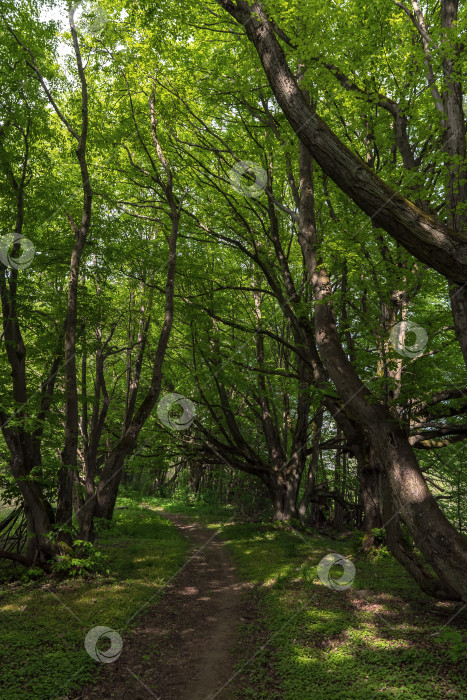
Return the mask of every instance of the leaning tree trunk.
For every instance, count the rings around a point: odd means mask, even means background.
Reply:
[[[119,486],[122,478],[125,461],[127,456],[135,449],[137,441],[135,435],[127,434],[126,439],[120,441],[105,462],[99,481],[94,502],[93,518],[103,518],[110,521],[112,519],[118,493]]]
[[[385,474],[381,471],[382,503],[382,518],[387,546],[395,558],[408,572],[416,582],[422,591],[433,597],[448,600],[458,600],[459,596],[448,586],[430,571],[415,552],[410,544],[405,541],[402,532],[399,511],[393,497],[388,479]]]
[[[376,404],[371,394],[353,370],[340,344],[330,305],[330,283],[325,271],[322,267],[313,271],[317,304],[315,308],[317,342],[327,369],[352,417],[360,426],[387,475],[390,487],[399,508],[417,546],[434,569],[443,584],[442,588],[451,588],[452,595],[467,601],[467,582],[464,575],[467,568],[467,546],[460,535],[443,514],[427,485],[406,435],[383,406]]]
[[[316,342],[325,366],[338,391],[346,412],[359,427],[387,476],[391,492],[417,546],[437,574],[443,587],[451,590],[452,595],[467,601],[467,581],[464,574],[467,569],[467,544],[442,512],[427,485],[407,436],[385,407],[378,403],[356,373],[343,349],[338,335],[331,303],[332,290],[327,272],[316,254],[317,245],[314,206],[312,160],[305,147],[300,144],[300,169],[302,190],[300,203],[299,238],[308,272],[315,291],[315,324]]]
[[[273,26],[260,2],[217,0],[218,4],[245,28],[246,34],[255,47],[269,83],[281,109],[297,136],[324,171],[371,219],[375,225],[381,227],[418,259],[447,278],[460,285],[467,283],[467,241],[465,236],[445,226],[443,221],[426,213],[379,178],[375,172],[346,146],[309,105],[290,68]],[[460,70],[460,63],[453,69],[445,68],[445,77],[453,89],[446,88],[445,108],[456,117],[451,120],[457,148],[453,147],[453,138],[446,142],[456,155],[461,152],[463,133],[465,153],[465,131],[462,127],[462,95],[459,99],[455,77]],[[443,26],[450,28],[454,26],[456,17],[445,17]],[[450,1],[442,4],[446,8],[457,4]],[[456,185],[456,175],[454,171],[452,184]],[[461,184],[465,190],[466,184],[461,178]]]

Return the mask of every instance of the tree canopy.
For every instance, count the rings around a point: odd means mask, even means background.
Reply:
[[[467,408],[467,339],[466,8],[454,0],[319,3],[290,0],[140,3],[4,0],[0,14],[2,95],[0,102],[0,294],[2,306],[0,496],[18,504],[27,522],[28,544],[23,556],[44,566],[77,538],[93,540],[96,518],[111,519],[120,482],[145,476],[158,489],[218,483],[223,498],[242,486],[270,504],[273,518],[344,527],[383,528],[391,551],[425,591],[436,597],[467,601],[465,524]]]

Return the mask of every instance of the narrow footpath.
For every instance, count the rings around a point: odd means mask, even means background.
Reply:
[[[237,580],[233,563],[223,544],[214,533],[198,523],[190,522],[185,516],[163,513],[189,540],[192,546],[189,555],[193,557],[168,584],[162,597],[143,612],[135,627],[123,634],[123,650],[119,660],[102,667],[98,684],[72,695],[73,700],[128,698],[132,700],[147,700],[152,697],[162,700],[228,700],[233,697],[235,685],[235,662],[233,652],[238,624],[242,621],[242,585]]]

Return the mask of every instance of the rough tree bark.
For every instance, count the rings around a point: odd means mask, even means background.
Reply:
[[[426,483],[406,434],[385,408],[376,401],[354,370],[341,345],[334,318],[331,287],[327,272],[316,253],[317,243],[314,213],[314,202],[312,158],[302,143],[300,147],[301,194],[300,225],[301,243],[310,278],[315,290],[315,324],[316,342],[326,368],[344,403],[346,411],[359,426],[387,475],[389,485],[402,515],[417,546],[436,572],[440,581],[440,589],[449,589],[452,597],[467,600],[467,585],[461,572],[467,567],[467,548],[461,536],[443,514]]]
[[[467,238],[464,227],[448,228],[436,217],[431,216],[394,190],[382,180],[336,136],[309,105],[289,67],[284,52],[275,35],[274,29],[260,3],[241,0],[234,3],[229,0],[217,0],[218,4],[222,7],[243,26],[248,37],[255,47],[274,95],[295,133],[327,175],[372,219],[373,223],[386,231],[418,259],[462,287],[467,281]],[[455,94],[447,86],[445,100],[452,100],[453,125],[456,135],[457,153],[462,146],[462,132],[466,126],[461,127],[462,103],[457,90]],[[447,24],[455,21],[453,6],[458,4],[450,0],[444,3]],[[449,139],[450,148],[454,139]]]
[[[298,506],[298,516],[302,524],[305,524],[307,511],[314,491],[320,451],[320,444],[323,419],[323,406],[320,406],[314,419],[312,425],[312,444],[310,460],[306,477],[304,490]]]

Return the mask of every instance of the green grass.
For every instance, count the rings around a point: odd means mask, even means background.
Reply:
[[[151,496],[142,496],[135,493],[131,495],[135,502],[146,503],[152,507],[159,507],[170,513],[184,514],[209,526],[214,527],[216,523],[220,524],[239,514],[233,505],[225,506],[219,506],[218,504],[206,502],[202,500],[181,500]]]
[[[451,607],[436,603],[421,593],[402,568],[391,557],[374,560],[353,554],[352,542],[334,541],[315,535],[306,542],[278,525],[226,525],[223,534],[237,561],[242,579],[256,582],[262,623],[269,638],[273,635],[271,654],[261,654],[246,671],[246,681],[266,679],[269,672],[267,664],[272,663],[281,685],[276,696],[290,700],[341,698],[345,700],[375,698],[408,698],[412,700],[467,697],[467,682],[463,664],[450,662],[445,650],[431,635],[449,619]],[[351,557],[356,568],[355,581],[347,592],[330,590],[319,581],[316,569],[318,562],[331,550]],[[262,698],[258,688],[254,686],[251,697]],[[363,605],[356,592],[362,590],[367,603]],[[270,687],[263,697],[272,697]],[[439,616],[427,613],[439,609]],[[242,696],[249,697],[247,689]]]
[[[5,519],[14,508],[14,506],[9,505],[3,502],[2,499],[2,494],[3,492],[0,488],[0,522]]]
[[[101,664],[92,660],[84,648],[84,639],[89,630],[96,626],[107,626],[119,632],[125,644],[125,632],[127,621],[150,599],[155,603],[163,589],[161,585],[174,573],[184,560],[187,549],[186,541],[170,523],[156,512],[142,509],[129,498],[120,498],[117,505],[127,509],[116,511],[115,524],[99,538],[99,546],[108,558],[107,567],[111,574],[87,579],[50,581],[46,578],[26,584],[6,586],[0,594],[1,623],[0,628],[0,696],[2,700],[37,699],[66,697],[68,691],[94,679]]]
[[[212,528],[217,526],[220,527],[230,520],[244,520],[250,517],[255,521],[265,521],[270,522],[272,516],[270,511],[258,513],[255,513],[255,517],[246,515],[237,507],[233,505],[220,505],[215,502],[205,501],[201,499],[190,497],[183,500],[175,498],[166,498],[155,496],[143,496],[136,493],[130,493],[131,497],[137,502],[141,503],[145,503],[153,507],[157,507],[162,508],[169,513],[179,514],[183,514],[192,518]]]
[[[115,526],[101,537],[101,548],[109,558],[110,575],[89,580],[38,582],[7,587],[0,595],[0,696],[3,700],[67,697],[68,691],[96,678],[100,665],[92,660],[84,649],[84,638],[92,627],[103,624],[120,632],[125,644],[125,625],[150,597],[156,602],[163,583],[176,571],[186,556],[187,544],[174,527],[156,512],[140,508],[141,502],[192,517],[219,531],[236,561],[239,578],[254,585],[249,589],[257,607],[257,615],[246,620],[240,630],[238,650],[241,659],[238,698],[301,700],[396,698],[421,699],[467,698],[467,685],[463,661],[453,662],[445,645],[436,643],[434,635],[453,613],[453,604],[436,603],[422,593],[392,557],[367,558],[358,552],[358,537],[334,541],[323,536],[295,534],[281,524],[243,522],[233,509],[200,502],[183,504],[165,499],[132,496],[118,501],[128,509],[116,511]],[[331,550],[350,557],[357,569],[352,587],[346,591],[330,591],[317,578],[317,564]],[[450,626],[461,627],[461,615]]]
[[[239,642],[239,650],[248,648],[243,664],[268,640],[267,646],[241,672],[239,697],[259,699],[312,700],[367,700],[371,698],[407,698],[411,700],[455,698],[467,698],[467,682],[464,662],[451,662],[446,646],[438,643],[433,635],[448,621],[455,608],[452,604],[438,603],[423,594],[401,566],[390,556],[367,557],[358,551],[358,536],[335,541],[319,535],[294,534],[285,525],[266,523],[236,523],[223,525],[220,534],[233,554],[241,580],[253,583],[259,618],[244,624]],[[357,570],[351,589],[347,591],[333,591],[322,584],[317,575],[317,565],[329,551],[349,556]],[[211,528],[217,528],[231,517],[232,509],[201,505],[198,518]],[[166,506],[174,511],[197,514],[196,506],[172,502]],[[450,624],[461,626],[460,617]],[[343,570],[337,567],[335,579]]]

